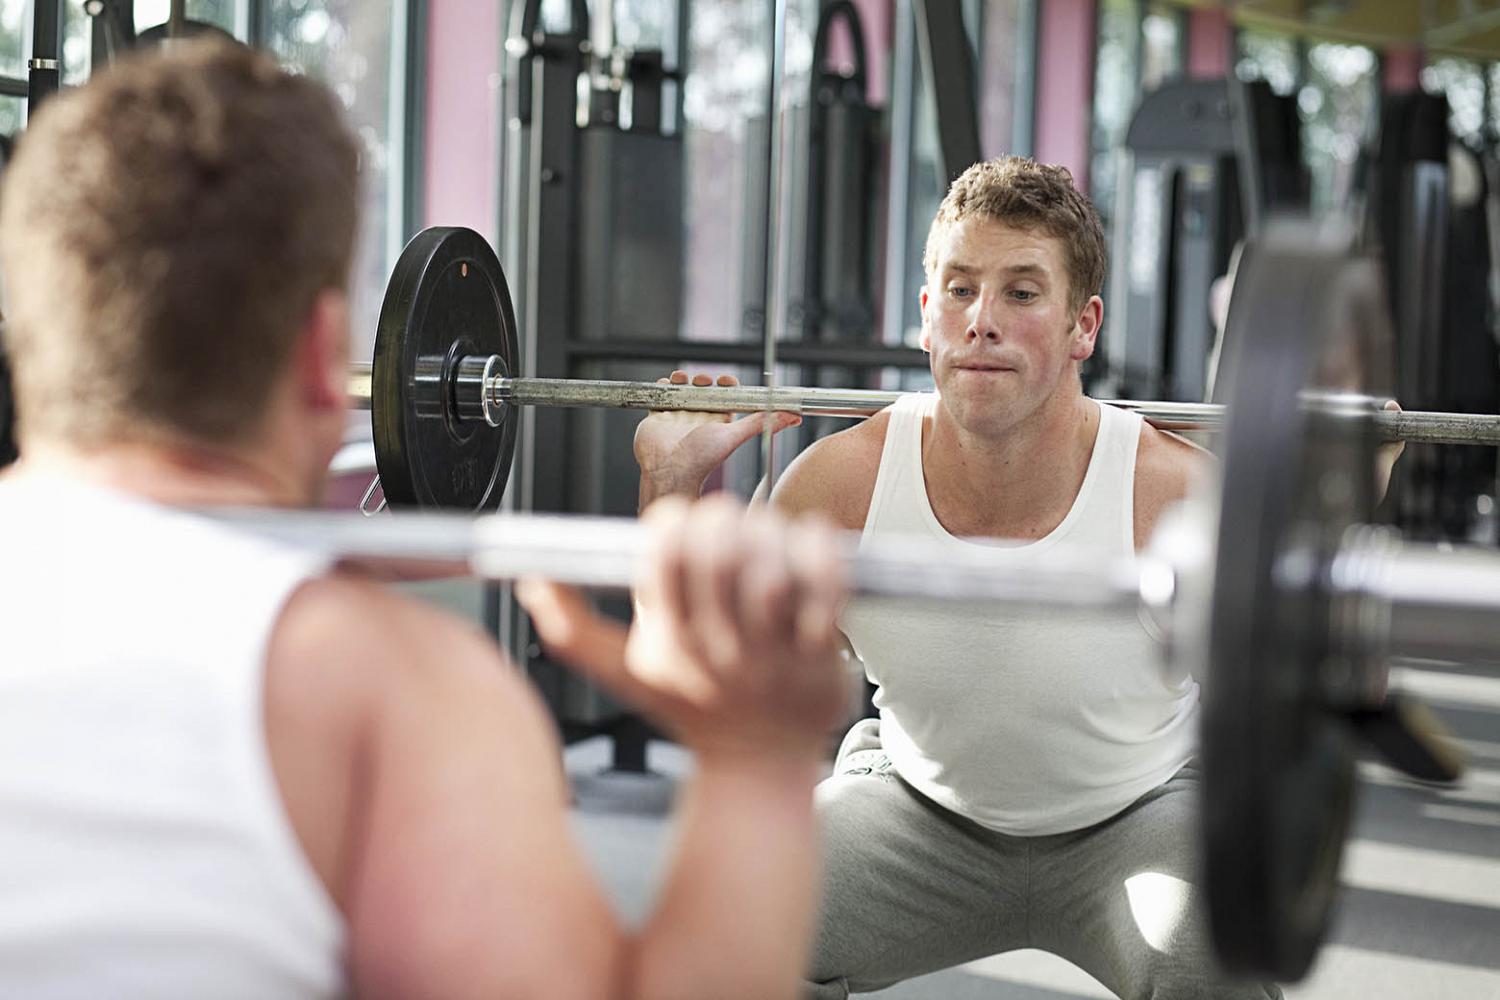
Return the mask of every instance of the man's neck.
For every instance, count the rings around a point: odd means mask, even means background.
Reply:
[[[131,494],[165,505],[187,507],[238,506],[305,506],[312,498],[296,477],[255,447],[219,448],[184,442],[161,443],[121,442],[90,450],[50,441],[23,441],[22,457],[10,471],[14,476],[56,475]]]
[[[1078,494],[1088,467],[1100,421],[1098,405],[1084,396],[1076,383],[1051,397],[1041,408],[999,436],[975,434],[958,425],[939,403],[923,441],[923,469],[927,492],[934,511],[946,529],[955,535],[1040,538],[1060,524]]]

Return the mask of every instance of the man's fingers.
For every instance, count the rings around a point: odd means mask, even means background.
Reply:
[[[831,523],[819,518],[807,518],[792,525],[788,553],[798,580],[799,592],[795,626],[797,647],[806,655],[819,655],[831,652],[837,645],[837,616],[847,594],[847,568],[837,543],[838,536]]]
[[[748,561],[740,587],[738,616],[751,644],[760,649],[773,649],[785,645],[793,635],[797,594],[787,552],[787,540],[761,512],[753,510],[744,518],[745,546]]]
[[[773,433],[779,432],[788,428],[799,425],[802,421],[802,417],[798,414],[782,411],[778,411],[762,415],[764,422],[770,423],[770,428]]]
[[[1392,465],[1404,451],[1405,445],[1404,441],[1385,442],[1384,448]],[[1397,400],[1390,399],[1385,402],[1383,409],[1386,411],[1401,412],[1402,408]]]
[[[737,617],[740,574],[745,557],[741,539],[743,513],[738,504],[721,498],[708,498],[701,503],[686,527],[684,563],[684,602],[687,609],[685,624],[694,637],[694,645],[707,653],[707,665],[716,671],[733,664],[743,653]]]
[[[683,637],[684,646],[690,646],[687,617],[688,612],[684,581],[686,550],[684,531],[690,505],[678,496],[662,498],[642,512],[641,520],[649,532],[648,555],[641,563],[634,589],[642,608],[637,613],[649,613],[666,633]],[[687,648],[688,655],[697,655],[701,652],[695,648]]]
[[[549,652],[602,679],[614,673],[623,673],[626,632],[620,625],[599,615],[577,589],[549,581],[525,580],[516,583],[515,595],[530,616],[539,637]]]
[[[797,414],[780,411],[776,412],[748,414],[732,421],[727,425],[731,430],[732,447],[737,448],[746,442],[758,436],[769,425],[773,433],[801,424],[801,417]]]

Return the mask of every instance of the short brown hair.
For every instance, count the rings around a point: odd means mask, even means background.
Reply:
[[[1107,263],[1106,244],[1100,220],[1090,200],[1074,187],[1071,173],[1064,167],[1039,163],[1027,157],[1008,156],[973,164],[951,184],[929,230],[924,256],[924,270],[930,278],[935,268],[939,234],[948,226],[969,217],[981,217],[1024,229],[1036,229],[1063,242],[1069,277],[1069,307],[1076,312],[1090,296],[1102,293]]]
[[[130,57],[77,90],[51,98],[26,131],[6,175],[0,219],[0,254],[10,307],[9,341],[20,429],[80,443],[165,438],[227,444],[254,431],[312,305],[322,290],[347,286],[356,227],[358,145],[334,96],[322,85],[282,70],[272,58],[225,40],[200,40]]]

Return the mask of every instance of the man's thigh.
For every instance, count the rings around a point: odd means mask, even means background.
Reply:
[[[1020,945],[1024,930],[1024,843],[974,830],[919,797],[897,777],[868,722],[850,734],[833,775],[817,788],[817,805],[824,831],[825,859],[823,904],[811,981],[828,984],[813,996],[842,997],[846,990],[865,991]]]
[[[1033,904],[1038,910],[1038,946],[1053,950],[1084,968],[1122,998],[1261,998],[1281,996],[1275,985],[1227,981],[1220,973],[1209,942],[1205,904],[1200,886],[1197,817],[1199,773],[1191,764],[1169,782],[1150,793],[1115,818],[1085,831],[1049,838],[1036,857]]]

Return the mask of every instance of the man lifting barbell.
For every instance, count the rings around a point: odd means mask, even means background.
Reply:
[[[593,615],[572,592],[534,583],[526,596],[542,638],[698,751],[698,768],[682,799],[680,840],[655,913],[639,932],[620,927],[570,836],[557,740],[535,695],[486,638],[437,611],[340,572],[308,549],[283,547],[183,508],[309,505],[346,425],[347,279],[355,225],[357,143],[325,89],[242,47],[195,42],[127,61],[46,107],[31,125],[5,187],[0,243],[13,311],[10,335],[23,457],[0,482],[0,994],[29,997],[406,995],[563,997],[686,996],[717,976],[716,998],[792,996],[809,947],[816,880],[811,794],[823,732],[844,701],[832,636],[840,573],[825,531],[719,505],[656,510],[658,537],[642,586],[653,628],[626,633]],[[744,601],[704,604],[700,578],[730,582]],[[729,644],[708,669],[702,649]]]
[[[809,996],[837,998],[1006,950],[1037,947],[1069,958],[1123,998],[1279,996],[1276,986],[1226,981],[1212,957],[1199,889],[1196,832],[1198,687],[1192,677],[1163,675],[1151,638],[1133,613],[1066,618],[1019,611],[984,613],[854,602],[842,626],[877,689],[878,720],[860,721],[848,734],[818,798],[828,851],[822,918]],[[1095,212],[1063,169],[1011,157],[974,166],[952,185],[933,223],[926,248],[922,344],[931,354],[938,395],[917,395],[802,452],[779,483],[771,504],[791,513],[821,512],[866,537],[908,533],[965,554],[987,545],[997,566],[1050,551],[1085,551],[1104,563],[1145,546],[1165,508],[1185,498],[1208,464],[1206,454],[1129,413],[1084,397],[1077,368],[1092,352],[1103,317],[1104,239]],[[760,427],[760,419],[728,425],[675,414],[649,416],[636,433],[643,506],[666,494],[697,495],[707,474]],[[980,539],[1016,539],[1009,549]]]

